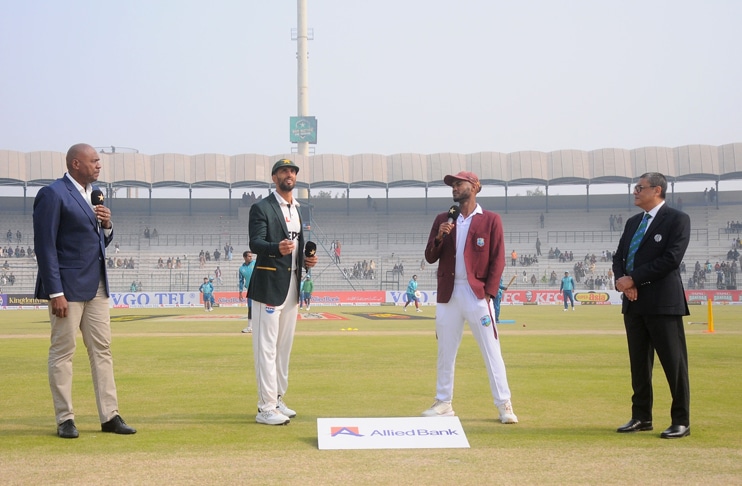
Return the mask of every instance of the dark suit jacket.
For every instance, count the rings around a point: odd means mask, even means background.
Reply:
[[[690,219],[688,215],[665,204],[657,213],[644,236],[636,252],[633,271],[627,273],[625,265],[631,240],[643,217],[644,212],[631,217],[627,221],[616,252],[613,257],[613,270],[616,280],[626,275],[630,275],[638,289],[638,299],[632,302],[624,298],[622,312],[644,315],[690,315],[679,269],[689,243],[690,235]]]
[[[35,291],[35,298],[48,299],[50,294],[63,292],[66,299],[71,302],[82,302],[92,300],[95,296],[102,277],[105,283],[106,293],[110,296],[105,261],[105,249],[114,237],[112,232],[109,237],[105,237],[103,228],[99,228],[94,212],[74,185],[67,177],[62,177],[39,191],[35,199],[33,209],[34,244],[39,268]]]
[[[500,215],[490,211],[483,211],[483,214],[477,214],[473,216],[466,239],[464,254],[468,282],[477,298],[482,299],[487,295],[498,296],[500,280],[505,267],[504,233]],[[433,223],[425,251],[425,257],[429,264],[439,261],[437,273],[437,303],[446,303],[450,300],[454,286],[456,243],[456,227],[436,245],[435,239],[440,225],[448,220],[448,212],[438,214]]]
[[[279,204],[274,193],[252,205],[249,218],[249,228],[250,248],[253,253],[257,255],[255,266],[249,285],[248,294],[253,300],[274,306],[282,305],[288,294],[292,270],[296,274],[297,302],[300,294],[301,276],[304,258],[304,243],[303,230],[299,231],[298,240],[290,235]],[[279,243],[285,239],[295,239],[298,249],[298,266],[292,267],[292,255],[282,256],[278,249]],[[298,208],[296,212],[300,219]]]

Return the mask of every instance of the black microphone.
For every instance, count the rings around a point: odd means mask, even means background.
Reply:
[[[316,255],[317,245],[312,241],[307,241],[305,245],[305,249],[304,251],[305,257],[312,257]]]
[[[456,205],[452,205],[450,209],[448,211],[448,221],[447,221],[449,224],[454,222],[455,221],[456,221],[459,216],[461,211],[459,206]]]
[[[452,205],[448,211],[448,218],[447,222],[450,224],[457,220],[459,216],[461,211],[459,206],[455,205]],[[447,237],[448,233],[444,233],[443,237]]]
[[[93,206],[94,207],[99,205],[103,205],[104,201],[104,195],[102,191],[98,189],[94,189],[91,193],[91,202]],[[98,226],[102,225],[101,224],[101,220],[99,218],[98,221]]]
[[[91,202],[93,206],[101,205],[104,204],[104,195],[102,191],[98,189],[94,189],[91,193]]]

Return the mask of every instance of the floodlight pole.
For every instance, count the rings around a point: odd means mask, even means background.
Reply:
[[[298,14],[296,39],[297,43],[297,101],[298,105],[297,112],[297,116],[309,116],[308,55],[308,44],[309,38],[307,24],[307,0],[297,0],[297,8]],[[299,142],[297,145],[297,153],[304,156],[309,156],[309,142]]]

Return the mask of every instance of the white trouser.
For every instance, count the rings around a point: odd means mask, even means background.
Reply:
[[[270,306],[254,300],[252,321],[253,329],[252,336],[258,396],[258,409],[263,410],[271,410],[276,408],[278,395],[282,396],[286,393],[288,386],[289,362],[296,324],[299,304],[297,291],[292,279],[286,299],[281,306]]]
[[[450,302],[444,304],[438,303],[436,307],[436,330],[438,341],[437,374],[437,383],[436,400],[452,401],[453,396],[455,363],[458,349],[462,338],[465,321],[469,322],[469,326],[483,356],[495,405],[501,405],[510,399],[511,395],[507,380],[505,365],[502,356],[494,315],[493,302],[488,305],[486,299],[477,299],[467,282],[456,281]]]

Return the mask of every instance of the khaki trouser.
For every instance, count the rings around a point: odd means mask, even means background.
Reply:
[[[105,423],[118,414],[117,394],[114,378],[112,354],[110,349],[111,337],[109,299],[105,292],[105,287],[102,282],[94,299],[86,302],[68,302],[68,315],[64,318],[59,318],[53,315],[49,306],[51,329],[51,344],[49,349],[48,368],[49,381],[54,405],[57,424],[74,418],[72,399],[73,357],[76,347],[77,328],[80,329],[88,353],[100,422]]]

